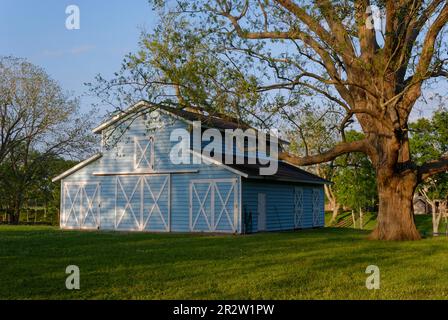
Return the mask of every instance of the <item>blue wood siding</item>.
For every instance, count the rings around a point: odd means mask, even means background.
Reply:
[[[319,185],[298,184],[284,183],[271,183],[264,181],[249,180],[243,179],[242,184],[242,205],[243,223],[248,229],[244,231],[248,233],[258,231],[258,193],[266,193],[266,231],[287,230],[295,229],[294,214],[294,189],[297,185],[303,188],[303,217],[302,228],[324,227],[324,199],[323,186]],[[318,225],[313,225],[313,189],[318,189],[320,196],[319,206],[320,222]]]
[[[188,164],[174,165],[170,159],[170,151],[177,142],[170,142],[170,135],[173,129],[189,129],[189,123],[158,112],[135,120],[119,139],[117,144],[111,148],[103,148],[102,157],[62,180],[62,186],[70,184],[76,187],[69,192],[73,198],[77,184],[86,184],[86,193],[93,192],[95,185],[100,184],[100,229],[109,230],[126,230],[191,232],[190,209],[195,216],[200,207],[200,201],[194,198],[190,202],[191,185],[194,180],[197,184],[198,192],[205,196],[208,181],[214,181],[224,196],[230,191],[229,181],[236,181],[237,215],[230,217],[220,214],[235,208],[230,200],[224,207],[218,194],[214,194],[214,206],[206,201],[203,208],[206,216],[213,210],[221,219],[216,218],[217,223],[212,230],[218,232],[256,232],[258,228],[258,193],[266,193],[266,230],[270,231],[295,229],[294,212],[294,188],[298,186],[303,187],[303,217],[301,227],[307,228],[324,226],[324,197],[322,185],[315,185],[271,182],[245,179],[221,166],[210,164]],[[154,137],[154,167],[155,175],[99,175],[97,174],[135,172],[135,139],[146,139],[150,136]],[[313,192],[316,188],[319,192],[318,211],[320,217],[318,226],[313,221]],[[199,216],[194,231],[208,231],[208,225],[204,216]],[[72,216],[64,227],[78,228],[77,221]],[[62,193],[61,210],[69,212],[71,205],[65,201]],[[90,228],[96,227],[94,219],[90,216],[83,227]],[[196,172],[174,173],[175,170],[193,170]],[[135,190],[134,196],[127,207],[128,199]],[[250,223],[244,223],[249,214],[251,218]],[[81,210],[86,210],[86,204],[80,204]],[[156,206],[154,199],[158,197],[163,189]],[[236,230],[233,230],[232,219],[236,224]],[[248,225],[249,229],[243,230],[243,225]],[[126,128],[130,123],[122,125]],[[242,217],[240,213],[247,215]]]
[[[62,180],[62,187],[66,183],[77,184],[81,183],[94,184],[99,183],[101,187],[101,222],[100,229],[114,230],[116,221],[116,209],[123,210],[126,206],[126,198],[121,190],[117,188],[117,177],[119,177],[126,195],[130,196],[140,176],[98,176],[93,173],[134,172],[134,137],[143,138],[150,135],[154,135],[154,170],[198,170],[198,172],[190,173],[182,173],[162,174],[162,177],[169,176],[170,182],[170,202],[165,198],[169,195],[162,194],[160,202],[170,206],[170,231],[179,232],[190,232],[190,184],[192,180],[205,179],[237,179],[238,183],[237,189],[238,203],[241,203],[240,196],[239,176],[221,166],[210,164],[189,164],[175,165],[170,162],[169,153],[171,149],[177,142],[170,142],[170,132],[177,128],[188,128],[188,124],[183,121],[172,118],[162,114],[155,113],[154,117],[136,119],[120,138],[116,146],[110,149],[104,148],[102,157]],[[136,230],[137,223],[131,215],[125,214],[118,230]],[[159,215],[151,216],[150,228],[145,228],[145,231],[166,231],[162,220]],[[132,207],[136,213],[140,209],[141,203],[140,194],[135,194],[131,202]],[[222,232],[232,232],[231,228],[224,222],[218,226],[217,231]],[[154,190],[156,194],[160,189],[164,180],[160,177],[159,181],[153,181]],[[68,227],[76,227],[75,221],[70,221]],[[241,232],[241,226],[238,222],[237,232]],[[145,175],[151,179],[158,180],[150,175]],[[64,211],[64,200],[60,206]],[[169,208],[161,207],[162,212]]]

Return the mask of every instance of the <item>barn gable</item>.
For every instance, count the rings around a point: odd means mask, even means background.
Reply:
[[[169,157],[172,147],[179,141],[170,141],[170,133],[176,129],[189,129],[195,115],[154,110],[134,119],[126,119],[126,114],[113,118],[96,128],[95,132],[102,134],[103,139],[100,153],[55,178],[61,181],[61,228],[120,230],[164,232],[216,232],[235,233],[252,232],[266,230],[282,230],[314,226],[323,226],[323,218],[311,225],[307,223],[302,224],[290,223],[298,209],[294,205],[295,190],[299,187],[304,188],[303,202],[308,203],[309,194],[315,189],[323,190],[322,185],[326,181],[285,163],[279,163],[279,171],[275,177],[261,179],[257,174],[255,168],[248,165],[227,165],[211,160],[207,163],[195,164],[173,164]],[[323,194],[314,200],[321,203],[322,209],[315,206],[310,209],[323,215]],[[258,227],[259,213],[264,210],[265,228]],[[268,195],[264,201],[265,209],[258,199],[263,192]],[[228,120],[215,123],[223,128],[228,125]],[[305,204],[303,211],[305,216],[313,213],[307,213],[308,208]],[[248,225],[248,215],[250,211],[252,221]],[[283,206],[275,205],[276,201],[284,202]],[[276,220],[272,218],[274,214],[282,218]],[[278,195],[279,190],[288,191]]]
[[[165,232],[172,231],[185,232],[189,231],[240,232],[241,228],[239,207],[240,199],[240,177],[235,170],[216,164],[185,164],[173,165],[169,158],[170,149],[176,142],[170,141],[170,132],[177,128],[187,128],[187,123],[162,113],[154,112],[150,115],[133,120],[131,124],[127,122],[122,123],[127,129],[119,134],[115,145],[103,140],[101,156],[97,156],[92,160],[57,177],[62,182],[61,211],[61,226],[65,228],[100,229]]]

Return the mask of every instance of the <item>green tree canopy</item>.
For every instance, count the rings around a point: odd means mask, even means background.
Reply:
[[[335,161],[335,165],[339,168],[333,178],[335,192],[338,200],[343,206],[357,210],[365,210],[373,207],[377,204],[378,198],[375,173],[374,169],[368,157],[361,153],[352,153],[352,154],[342,156]],[[351,130],[346,133],[347,139],[349,141],[354,141],[362,139],[364,135],[358,131]]]

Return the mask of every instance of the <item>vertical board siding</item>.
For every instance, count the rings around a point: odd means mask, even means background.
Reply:
[[[110,148],[103,148],[103,156],[100,160],[99,172],[130,172],[135,171],[135,140],[147,139],[154,138],[154,170],[167,170],[175,168],[170,159],[170,154],[171,148],[178,142],[170,142],[170,136],[172,131],[176,129],[186,129],[188,125],[184,122],[164,115],[154,111],[152,114],[145,117],[141,117],[128,124],[125,122],[122,126],[127,129],[121,136],[117,136],[110,138],[108,144]],[[187,165],[178,165],[177,168],[182,167],[187,168]]]
[[[209,164],[188,164],[174,165],[170,159],[170,151],[177,142],[170,142],[170,135],[173,129],[188,129],[188,123],[154,111],[152,115],[136,119],[118,139],[116,146],[102,149],[104,156],[62,180],[61,184],[99,184],[101,193],[99,228],[106,230],[158,231],[191,232],[190,205],[194,208],[193,219],[199,207],[195,194],[190,202],[191,182],[199,180],[236,179],[236,188],[237,204],[235,208],[232,198],[225,206],[230,214],[230,220],[237,221],[236,232],[256,232],[258,220],[257,212],[258,200],[258,193],[266,193],[266,229],[270,231],[295,229],[294,189],[299,186],[303,191],[302,198],[303,217],[301,223],[302,228],[322,227],[324,223],[324,198],[323,187],[319,185],[284,183],[271,183],[266,181],[246,180],[220,166]],[[154,136],[154,170],[179,170],[183,169],[198,170],[194,173],[174,173],[139,176],[99,176],[92,173],[135,172],[135,139],[143,139]],[[224,212],[219,222],[212,228],[216,232],[234,232],[233,227]],[[313,188],[319,190],[319,225],[313,225]],[[206,231],[210,229],[204,217],[200,216],[193,231]],[[214,209],[218,218],[223,208],[221,201],[215,192]],[[216,182],[224,197],[230,189],[230,185]],[[76,220],[71,216],[67,224],[60,227],[79,228]],[[61,195],[61,210],[69,211],[68,205]],[[207,215],[212,212],[211,203],[206,201],[204,209]],[[157,202],[158,208],[154,200],[162,189],[166,178],[169,182],[164,188]],[[198,186],[199,193],[204,191],[204,186]],[[143,179],[149,181],[149,188],[143,183]],[[93,221],[87,220],[86,225],[93,226]],[[128,201],[135,215],[129,209]],[[243,230],[243,226],[247,226],[247,230]],[[142,203],[142,193],[145,199]],[[117,185],[117,178],[121,183]],[[238,215],[234,216],[235,209]]]
[[[238,189],[239,179],[217,179],[193,180],[190,183],[190,231],[227,232],[237,232],[239,223],[239,187]]]
[[[204,163],[198,173],[188,174],[172,174],[171,200],[172,214],[171,226],[173,231],[178,231],[185,232],[190,231],[190,216],[189,212],[190,202],[190,184],[192,180],[217,179],[233,179],[238,177],[237,175],[221,167],[214,165],[205,165]],[[231,227],[228,224],[226,228],[221,228],[216,231],[232,233]],[[199,221],[200,227],[205,229],[206,225],[205,221],[201,218]],[[238,191],[240,187],[238,182],[237,184],[237,189],[238,203],[240,203],[240,199]],[[238,223],[237,232],[241,232],[241,228],[240,223]],[[193,193],[193,199],[195,199],[195,195]]]
[[[273,183],[243,179],[242,184],[242,204],[243,220],[248,229],[244,231],[248,233],[258,231],[258,193],[266,193],[266,231],[290,230],[295,228],[295,214],[294,197],[295,187],[299,186],[303,189],[302,200],[302,205],[303,215],[300,228],[324,227],[324,207],[323,186],[302,184],[280,183]],[[313,224],[313,200],[312,202],[313,190],[317,188],[319,191],[320,197],[319,206],[320,222],[317,226]]]
[[[131,230],[138,231],[141,226],[141,194],[139,185],[131,200],[130,197],[141,176],[96,176],[92,173],[129,172],[134,172],[134,139],[154,135],[154,170],[175,170],[186,169],[199,170],[195,173],[169,174],[170,183],[166,186],[171,192],[162,193],[159,200],[161,212],[167,212],[170,208],[170,223],[168,231],[158,213],[153,212],[144,231],[159,231],[190,232],[190,181],[201,179],[235,179],[239,176],[222,167],[210,164],[187,164],[175,165],[171,163],[169,154],[172,147],[178,142],[170,142],[171,131],[177,128],[187,128],[187,124],[183,121],[156,114],[156,116],[145,119],[136,119],[129,128],[120,138],[116,146],[109,149],[103,148],[103,157],[65,178],[61,181],[62,187],[67,183],[99,183],[101,187],[101,210],[100,229],[109,230],[115,230],[115,224],[126,206],[127,200],[129,200],[137,219],[127,210],[117,230]],[[146,179],[151,180],[151,188],[156,198],[164,180],[156,175],[145,175]],[[148,212],[155,203],[145,190],[145,199],[144,218],[148,216]],[[215,231],[232,233],[233,231],[230,225],[222,222]],[[71,221],[64,227],[69,228],[77,228],[75,221]],[[237,189],[238,203],[241,203],[238,178]],[[237,233],[241,232],[241,226],[238,222]],[[117,186],[117,177],[119,177],[121,184]],[[64,202],[62,198],[61,209],[64,210]]]

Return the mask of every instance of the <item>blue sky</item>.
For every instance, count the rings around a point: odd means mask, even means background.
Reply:
[[[147,0],[43,0],[39,1],[31,0],[0,0],[0,55],[12,55],[25,58],[31,62],[44,68],[51,77],[58,81],[65,90],[72,91],[76,96],[81,96],[87,91],[83,83],[93,81],[95,75],[99,73],[109,79],[119,68],[122,60],[127,53],[135,51],[138,47],[139,36],[141,29],[152,30],[157,22],[157,15],[153,12]],[[65,12],[68,5],[77,5],[80,9],[81,30],[66,30],[65,23],[68,16]],[[420,102],[416,107],[413,114],[413,118],[431,114],[433,107]],[[83,110],[87,111],[95,100],[85,96],[80,98]],[[441,81],[439,90],[446,93],[447,83]],[[103,109],[101,115],[107,110]]]
[[[39,1],[31,0],[0,0],[0,55],[12,55],[28,59],[31,62],[44,68],[51,77],[59,82],[64,89],[71,91],[76,95],[82,95],[86,90],[83,83],[92,81],[95,75],[99,73],[107,77],[119,69],[123,57],[128,53],[137,49],[140,32],[142,28],[150,30],[155,26],[157,18],[147,0],[134,0],[130,1],[116,0],[43,0]],[[67,5],[77,5],[80,10],[80,30],[66,30],[65,23],[68,16],[65,12]],[[93,98],[83,97],[81,100],[84,111],[89,108]]]

